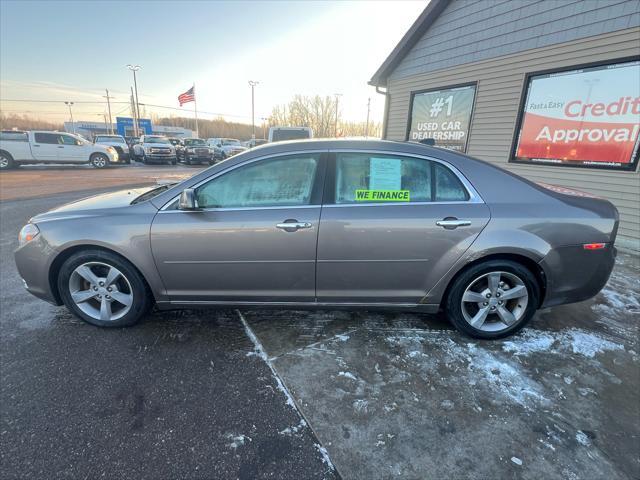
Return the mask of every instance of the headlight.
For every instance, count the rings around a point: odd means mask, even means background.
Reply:
[[[116,149],[115,148],[111,146],[107,146],[106,148],[109,153],[113,154],[117,153]]]
[[[190,153],[193,153],[195,151],[194,148],[188,147],[190,148],[186,148],[186,151]]]
[[[20,230],[18,238],[19,242],[19,246],[22,246],[27,243],[34,239],[40,232],[38,228],[35,224],[29,223]]]

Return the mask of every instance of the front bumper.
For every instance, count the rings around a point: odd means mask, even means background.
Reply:
[[[585,250],[582,245],[575,245],[559,247],[552,250],[540,261],[540,265],[545,273],[546,277],[546,294],[541,308],[558,305],[579,302],[591,298],[598,294],[607,283],[614,267],[617,250],[612,244],[606,244],[602,250]]]
[[[52,304],[57,305],[61,305],[60,300],[56,298],[52,291],[49,276],[49,272],[51,261],[55,256],[56,252],[44,239],[42,235],[38,235],[35,239],[18,248],[14,253],[14,257],[17,269],[20,276],[27,291],[35,296]]]
[[[150,154],[146,153],[145,157],[147,161],[158,162],[168,163],[175,162],[177,161],[177,157],[175,154],[171,155],[154,154]]]

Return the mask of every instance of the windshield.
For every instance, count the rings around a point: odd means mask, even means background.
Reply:
[[[184,145],[187,146],[205,146],[208,144],[202,139],[185,139],[184,141]]]
[[[223,145],[232,145],[241,146],[240,141],[236,139],[223,139],[222,142]]]
[[[173,139],[169,139],[170,143],[175,146],[175,145],[179,145],[180,144],[180,140],[179,139],[171,138]]]
[[[101,142],[123,143],[126,143],[124,139],[122,137],[118,136],[96,136],[96,143]]]
[[[145,143],[156,144],[164,144],[171,143],[168,138],[164,137],[145,137],[144,141]]]

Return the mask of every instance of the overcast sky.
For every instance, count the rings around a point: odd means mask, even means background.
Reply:
[[[0,108],[7,113],[24,111],[53,120],[67,120],[64,103],[26,104],[6,101],[12,99],[99,101],[107,87],[117,102],[126,102],[133,77],[124,65],[131,63],[143,66],[138,75],[139,102],[178,107],[177,96],[195,83],[201,118],[214,118],[208,112],[224,114],[227,119],[249,122],[251,113],[249,78],[261,82],[256,88],[256,122],[269,115],[273,106],[284,103],[296,93],[330,95],[341,92],[341,110],[345,119],[365,121],[368,96],[372,101],[372,120],[381,121],[384,101],[367,82],[427,4],[427,1],[294,2],[278,1],[248,2],[188,1],[49,1],[43,2],[0,0]],[[106,107],[99,104],[75,104],[74,109],[76,120],[99,120]],[[128,114],[127,105],[114,103],[112,113]],[[167,109],[154,109],[154,114],[181,114]]]

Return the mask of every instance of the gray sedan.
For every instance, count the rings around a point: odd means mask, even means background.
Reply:
[[[614,264],[618,212],[610,202],[565,188],[535,184],[486,162],[446,150],[416,144],[381,141],[318,141],[278,143],[256,148],[207,169],[180,184],[110,193],[81,200],[36,216],[22,229],[15,262],[29,292],[56,305],[65,304],[75,315],[94,325],[106,327],[128,326],[138,322],[154,303],[161,309],[221,306],[274,306],[290,308],[380,308],[434,313],[442,309],[453,324],[468,335],[483,338],[498,338],[519,331],[538,309],[584,300],[597,294],[607,281]]]

